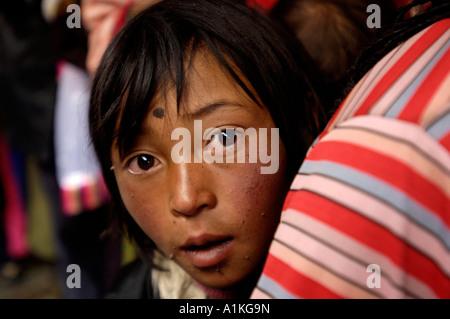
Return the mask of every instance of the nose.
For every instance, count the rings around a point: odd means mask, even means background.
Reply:
[[[170,173],[171,192],[170,199],[170,204],[171,212],[175,215],[194,216],[201,212],[201,211],[213,208],[217,202],[216,196],[211,186],[211,182],[207,177],[206,169],[200,164],[194,163],[182,163],[178,164],[174,164]]]

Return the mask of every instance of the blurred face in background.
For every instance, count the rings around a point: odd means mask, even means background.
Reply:
[[[81,15],[83,27],[87,31],[88,39],[88,50],[86,60],[86,68],[89,73],[95,72],[106,49],[114,36],[125,21],[127,19],[148,7],[161,1],[162,0],[81,0]]]

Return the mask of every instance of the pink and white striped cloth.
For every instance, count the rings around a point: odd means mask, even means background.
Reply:
[[[270,249],[264,271],[251,298],[450,298],[450,19],[444,19],[423,30],[389,53],[364,76],[346,98],[324,131],[312,146],[293,183],[284,205],[281,221]],[[372,273],[368,265],[377,265],[380,270],[379,286],[373,287],[366,282]]]

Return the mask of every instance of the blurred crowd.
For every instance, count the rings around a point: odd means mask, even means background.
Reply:
[[[120,267],[134,259],[137,255],[136,248],[124,238],[110,238],[104,232],[107,224],[108,196],[89,138],[87,123],[90,79],[111,39],[129,18],[144,8],[161,0],[52,0],[17,0],[0,2],[0,277],[0,289],[7,289],[20,281],[30,260],[46,263],[54,266],[59,292],[56,296],[63,298],[102,298],[113,281]],[[328,119],[344,94],[348,71],[364,48],[370,45],[393,20],[397,9],[410,1],[405,0],[389,1],[356,0],[340,1],[305,0],[301,1],[249,0],[248,4],[262,10],[290,28],[300,38],[309,54],[314,58],[321,73],[329,107],[323,118]],[[66,286],[67,267],[72,264],[80,265],[81,272],[81,289],[71,289]],[[381,7],[381,29],[367,27],[368,5],[375,3]],[[68,20],[81,18],[81,27],[69,28]],[[76,9],[67,10],[71,4],[79,5],[81,17]]]

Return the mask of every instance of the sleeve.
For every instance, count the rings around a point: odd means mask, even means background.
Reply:
[[[290,298],[450,298],[450,231],[450,157],[447,149],[420,127],[414,124],[381,117],[361,116],[347,121],[325,136],[310,152],[294,181],[285,203],[280,223],[254,297]]]
[[[450,19],[445,19],[424,30],[390,53],[382,60],[356,85],[317,142],[310,150],[294,180],[284,205],[280,223],[269,251],[265,266],[252,298],[450,298],[450,44]]]

